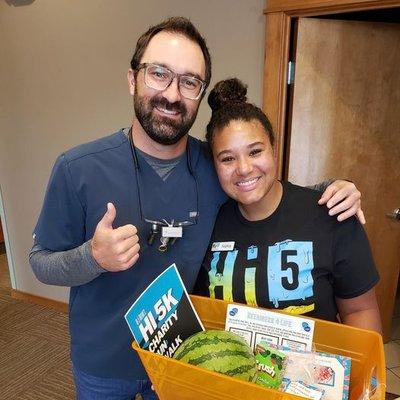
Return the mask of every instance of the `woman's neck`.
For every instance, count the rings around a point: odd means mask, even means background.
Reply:
[[[283,192],[283,188],[281,183],[276,180],[266,195],[256,203],[246,205],[239,203],[239,209],[244,218],[250,221],[257,221],[262,220],[269,217],[278,207],[282,198]]]

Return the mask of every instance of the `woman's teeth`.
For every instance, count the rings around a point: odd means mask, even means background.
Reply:
[[[238,186],[245,186],[243,187],[249,186],[255,183],[259,178],[258,177],[250,180],[244,181],[242,181],[237,183]]]

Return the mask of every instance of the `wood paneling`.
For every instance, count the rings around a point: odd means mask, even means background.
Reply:
[[[399,0],[361,0],[357,1],[347,0],[268,0],[266,6],[265,13],[284,12],[292,16],[300,16],[321,15],[325,14],[349,11],[369,10],[386,8],[399,6]]]
[[[288,100],[289,87],[285,84],[290,43],[291,31],[295,21],[302,16],[317,16],[356,11],[368,11],[400,7],[400,1],[388,0],[361,0],[357,1],[341,0],[267,0],[265,9],[266,19],[266,33],[265,50],[266,54],[264,82],[264,109],[271,121],[277,135],[279,162],[280,173],[285,169],[284,149],[290,146],[286,143],[289,129],[286,125],[289,117],[290,106]],[[392,289],[391,286],[387,288],[382,287],[381,291],[387,298]],[[388,324],[386,324],[386,339],[388,338],[389,332]],[[393,278],[392,285],[397,285],[397,280]],[[392,222],[389,229],[396,229]],[[369,219],[368,225],[371,225],[371,217],[367,215]],[[381,248],[377,248],[376,253],[381,252]],[[375,115],[379,117],[379,109]],[[365,196],[365,189],[361,188]],[[365,174],[368,174],[365,167]],[[335,172],[332,176],[337,176]]]
[[[287,70],[289,51],[289,44],[290,18],[283,13],[272,13],[267,15],[266,22],[266,40],[269,44],[265,55],[264,72],[264,77],[271,77],[271,79],[264,79],[263,103],[263,107],[272,124],[273,128],[277,135],[276,146],[280,168],[279,175],[282,176],[283,140],[283,136],[280,132],[284,132],[285,126],[285,110],[286,98]]]
[[[277,138],[277,145],[280,177],[282,175],[284,159],[283,154],[285,143],[285,120],[287,113],[287,106],[286,102],[288,89],[286,83],[286,79],[288,56],[288,50],[290,45],[291,23],[294,18],[305,15],[314,16],[344,12],[379,9],[393,7],[400,7],[400,0],[365,0],[361,1],[339,0],[267,0],[265,9],[266,19],[264,86],[263,108],[273,125]]]
[[[355,181],[363,194],[363,207],[368,221],[366,228],[381,279],[376,290],[386,339],[389,339],[400,264],[400,222],[385,217],[387,213],[400,206],[400,171],[397,166],[400,159],[400,130],[398,119],[400,112],[400,76],[397,71],[400,60],[400,25],[379,23],[310,19],[302,17],[299,22],[296,70],[291,130],[289,166],[289,180],[300,185],[309,185],[328,176],[340,176]]]

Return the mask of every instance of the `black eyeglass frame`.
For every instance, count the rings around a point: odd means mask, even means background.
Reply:
[[[198,100],[203,93],[206,87],[206,82],[199,78],[195,76],[188,74],[179,74],[166,67],[162,65],[151,63],[142,63],[135,69],[136,73],[145,68],[145,77],[144,81],[147,87],[155,90],[162,91],[166,90],[171,84],[175,78],[178,78],[178,86],[180,94],[185,98],[192,100]],[[146,73],[148,67],[156,67],[161,68],[167,70],[171,74],[171,78],[170,82],[166,86],[166,87],[162,89],[158,89],[151,86],[146,81]],[[190,97],[186,96],[181,92],[180,79],[181,77],[185,77],[199,81],[201,85],[200,91],[196,97]]]

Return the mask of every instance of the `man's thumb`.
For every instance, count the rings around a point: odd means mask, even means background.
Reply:
[[[107,203],[107,210],[103,217],[100,221],[100,226],[101,224],[104,228],[108,228],[113,229],[112,223],[114,222],[116,215],[116,210],[114,205],[112,204],[114,203]]]

